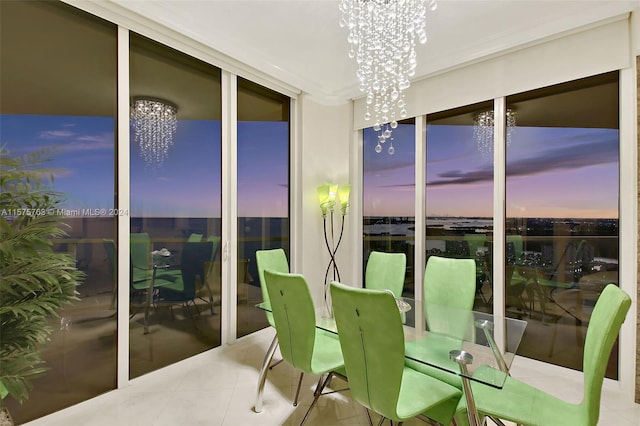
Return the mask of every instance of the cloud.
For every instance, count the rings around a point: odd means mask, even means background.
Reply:
[[[69,138],[73,136],[74,134],[73,132],[65,130],[46,130],[48,131],[43,131],[39,133],[39,137],[42,139],[52,139]]]
[[[584,143],[576,144],[564,143],[558,148],[547,150],[538,155],[509,161],[507,165],[507,177],[533,176],[548,173],[554,171],[569,171],[597,165],[609,164],[618,162],[618,144],[617,135],[610,134],[594,133],[584,134],[562,139],[566,142],[574,142],[578,140]],[[470,171],[452,170],[438,174],[439,179],[427,183],[430,187],[452,185],[483,183],[493,180],[493,169],[489,167]],[[585,139],[590,141],[585,143]]]
[[[72,169],[66,168],[56,168],[53,170],[53,174],[56,179],[64,178],[74,176],[76,173],[76,171]]]
[[[109,132],[95,135],[87,134],[80,134],[67,130],[47,130],[39,133],[40,139],[51,140],[57,141],[56,145],[65,152],[95,151],[96,150],[113,150],[115,142],[113,133]],[[73,127],[73,125],[69,124],[62,127]]]

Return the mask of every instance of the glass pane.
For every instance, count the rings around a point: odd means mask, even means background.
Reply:
[[[131,239],[127,242],[131,247],[130,374],[133,378],[220,345],[220,259],[219,255],[221,228],[221,96],[219,69],[132,33],[130,42],[131,122]]]
[[[401,121],[393,132],[391,141],[387,141],[381,152],[377,153],[375,149],[378,144],[378,133],[371,128],[364,129],[363,166],[363,280],[369,255],[372,251],[394,253],[406,253],[407,264],[403,294],[408,297],[414,296],[414,252],[415,230],[415,128],[414,119]],[[388,155],[389,142],[393,142],[394,154]]]
[[[493,282],[492,278],[493,200],[493,133],[487,122],[493,122],[493,102],[486,102],[427,116],[426,149],[427,168],[426,173],[426,240],[427,260],[432,255],[454,258],[470,258],[476,260],[476,294],[473,309],[488,312],[492,312]]]
[[[611,73],[508,97],[508,110],[515,112],[516,126],[507,140],[506,187],[507,268],[514,271],[506,286],[506,307],[508,314],[528,320],[527,332],[518,351],[520,355],[578,370],[582,370],[583,344],[592,309],[603,287],[609,283],[618,283],[619,257],[619,178],[618,73]],[[607,377],[617,378],[617,344],[607,370]]]
[[[115,247],[117,210],[114,202],[115,184],[116,38],[115,26],[62,3],[45,1],[4,2],[0,4],[0,49],[2,56],[0,76],[0,123],[2,142],[10,154],[2,154],[2,160],[25,156],[44,147],[54,147],[50,161],[36,166],[52,169],[54,178],[49,184],[49,190],[58,192],[62,202],[49,209],[36,208],[29,212],[26,204],[2,212],[3,225],[11,224],[10,230],[2,226],[3,259],[12,236],[19,228],[22,242],[31,241],[35,233],[15,215],[28,214],[36,220],[55,217],[66,235],[49,238],[54,256],[67,255],[70,263],[85,274],[77,289],[77,299],[57,310],[60,316],[47,315],[43,321],[51,330],[50,340],[37,346],[47,371],[30,379],[33,387],[22,405],[10,396],[2,401],[10,410],[16,424],[21,424],[88,399],[116,388],[116,294],[115,267],[106,247]],[[16,366],[5,357],[17,330],[24,337],[26,327],[16,327],[5,308],[13,304],[7,288],[3,286],[1,338],[3,374]],[[51,261],[52,254],[46,250],[27,252],[23,245],[14,255],[27,255],[40,273]],[[42,305],[43,291],[38,289],[38,297],[34,293],[22,294],[31,306]],[[10,285],[12,272],[3,261],[0,267],[2,285]],[[2,210],[20,192],[0,190]],[[38,191],[31,191],[29,197],[43,201]],[[39,323],[34,316],[29,322],[33,326]],[[19,353],[19,360],[29,359],[24,353]],[[36,270],[28,269],[34,279]]]
[[[288,256],[289,250],[289,113],[290,98],[243,79],[238,78],[238,146],[237,151],[238,185],[237,201],[238,217],[237,312],[237,337],[243,336],[268,326],[264,311],[258,309],[254,306],[263,300],[256,265],[255,251],[263,249],[283,248]]]

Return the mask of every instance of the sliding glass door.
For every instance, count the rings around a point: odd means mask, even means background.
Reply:
[[[521,355],[578,370],[582,369],[584,339],[594,305],[605,285],[610,283],[619,284],[619,155],[618,72],[613,72],[507,97],[507,113],[515,114],[517,125],[510,130],[507,122],[506,173],[506,239],[508,248],[505,267],[514,271],[505,284],[505,307],[509,315],[526,319],[529,323],[526,334],[519,349]],[[607,377],[618,379],[617,344],[606,371]]]
[[[255,250],[282,248],[289,254],[289,184],[290,98],[242,78],[238,78],[237,163],[238,176],[237,207],[238,214],[237,313],[237,336],[242,336],[268,326],[264,312],[254,306],[263,300],[256,266]]]
[[[3,400],[18,425],[114,389],[116,385],[116,298],[117,286],[114,263],[109,248],[114,246],[118,211],[115,202],[116,167],[115,163],[117,26],[59,2],[43,1],[1,1],[0,6],[0,126],[2,134],[3,159],[18,158],[26,164],[35,152],[47,148],[52,154],[48,161],[34,167],[42,170],[46,191],[57,193],[62,202],[54,209],[15,209],[1,212],[3,224],[14,224],[18,215],[30,215],[35,220],[55,217],[66,234],[49,239],[55,254],[67,254],[85,276],[77,290],[77,297],[59,311],[59,318],[49,314],[44,320],[51,331],[50,340],[37,345],[43,361],[46,372],[30,377],[33,387],[22,405],[10,396]],[[2,308],[3,331],[2,342],[3,376],[9,369],[8,360],[16,354],[9,336],[28,329],[24,327],[5,330],[7,315],[16,305],[8,301],[8,287],[3,287]],[[38,321],[39,313],[35,300],[42,299],[42,287],[35,286],[37,273],[31,269],[34,296],[28,295],[32,318],[21,321]],[[2,226],[3,255],[9,235]],[[1,193],[4,200],[15,197],[15,192]],[[0,281],[5,278],[6,269],[0,267]],[[28,250],[15,255],[31,255]]]
[[[221,337],[220,322],[221,281],[220,262],[221,210],[221,80],[219,69],[177,51],[136,34],[130,35],[131,146],[130,150],[131,232],[129,247],[131,251],[130,316],[130,378],[136,377],[220,345]]]

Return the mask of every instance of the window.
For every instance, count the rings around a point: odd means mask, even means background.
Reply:
[[[493,229],[493,120],[482,121],[486,117],[493,117],[493,106],[492,101],[429,115],[427,117],[426,148],[426,242],[427,258],[432,255],[457,258],[470,258],[476,260],[476,297],[473,309],[492,312],[493,281],[492,276],[493,253],[492,249]],[[480,124],[491,124],[487,128]]]
[[[114,389],[116,384],[116,289],[115,265],[108,260],[107,241],[113,247],[116,234],[117,207],[114,202],[115,175],[116,55],[117,49],[116,26],[60,2],[39,1],[19,2],[0,2],[0,49],[2,56],[0,75],[0,125],[3,143],[13,156],[22,156],[44,147],[55,147],[55,154],[45,166],[54,170],[53,190],[64,193],[66,200],[60,212],[69,236],[52,240],[54,250],[70,254],[86,277],[77,289],[79,298],[59,311],[60,318],[48,318],[52,330],[51,340],[42,346],[41,353],[48,371],[32,380],[33,388],[24,404],[19,404],[11,398],[4,400],[18,425]]]
[[[514,271],[505,284],[507,314],[527,319],[529,326],[518,351],[520,355],[580,370],[585,333],[594,304],[605,285],[618,282],[619,258],[619,153],[618,74],[614,72],[511,96],[507,100],[507,108],[516,113],[517,125],[507,141],[506,172],[506,220],[507,250],[506,268]],[[607,377],[617,379],[617,344],[607,370]]]
[[[290,98],[242,78],[238,78],[238,143],[237,152],[238,180],[237,207],[238,215],[237,316],[237,336],[242,336],[268,326],[264,312],[254,307],[263,300],[256,266],[255,251],[263,249],[283,248],[289,254],[289,142]]]
[[[378,133],[371,128],[364,129],[363,190],[363,269],[371,251],[395,253],[405,253],[407,257],[407,269],[404,292],[408,296],[414,293],[413,273],[414,261],[415,219],[415,129],[414,119],[399,122],[397,129],[393,130],[392,140],[386,141],[380,154],[375,149],[378,144]],[[388,152],[389,143],[393,143],[394,152],[391,156]]]
[[[131,118],[130,186],[131,190],[131,254],[132,264],[130,338],[130,377],[136,377],[220,345],[220,309],[221,277],[219,256],[221,229],[221,80],[219,69],[136,34],[130,34],[130,92],[133,111],[138,100],[151,101],[146,108],[159,108],[157,102],[177,109],[175,126],[165,118],[136,115]]]

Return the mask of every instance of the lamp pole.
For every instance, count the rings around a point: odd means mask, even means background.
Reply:
[[[324,283],[324,302],[328,313],[332,314],[329,291],[329,274],[332,269],[333,281],[341,281],[339,270],[336,261],[336,254],[342,240],[344,228],[345,217],[347,209],[350,190],[350,185],[344,185],[340,186],[332,184],[318,186],[318,194],[323,217],[323,228],[325,244],[330,256],[330,259],[325,272]],[[339,200],[341,205],[341,222],[340,233],[336,244],[334,228],[334,209],[336,202],[336,196]],[[327,218],[328,214],[330,223],[330,241],[327,226]]]

